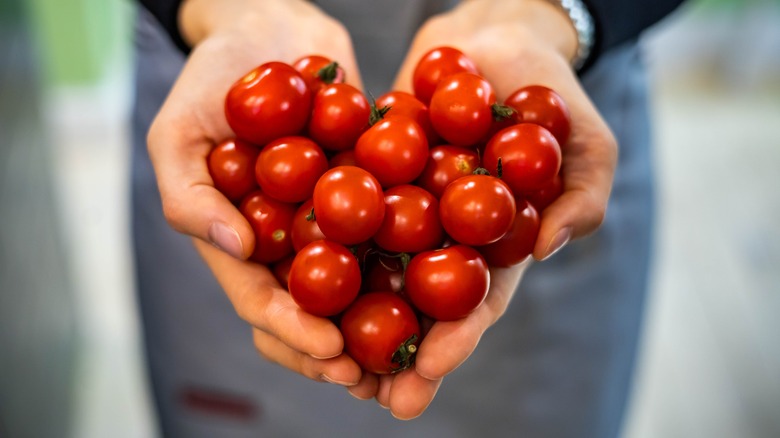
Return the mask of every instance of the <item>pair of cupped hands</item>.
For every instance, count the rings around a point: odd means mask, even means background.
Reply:
[[[254,344],[262,357],[314,380],[343,385],[357,399],[374,399],[399,419],[411,419],[423,413],[433,399],[444,377],[465,361],[475,349],[483,333],[503,315],[529,262],[507,269],[491,269],[491,287],[485,302],[469,316],[457,321],[433,323],[419,347],[415,366],[397,374],[379,376],[364,372],[343,350],[343,341],[338,328],[329,320],[311,315],[300,309],[266,267],[247,260],[254,248],[253,230],[235,206],[215,189],[207,168],[207,155],[218,142],[233,136],[224,114],[224,98],[230,86],[247,71],[267,61],[291,62],[305,55],[319,54],[338,61],[345,71],[347,82],[361,89],[361,80],[348,29],[311,3],[303,0],[184,0],[178,14],[182,37],[194,48],[148,134],[148,147],[156,174],[166,219],[174,229],[192,236],[196,247],[239,314],[252,327]],[[521,86],[541,83],[557,91],[569,106],[572,122],[571,137],[563,147],[562,178],[565,186],[562,196],[545,210],[533,256],[542,261],[569,241],[592,233],[603,221],[616,163],[617,146],[612,134],[582,88],[570,63],[577,49],[576,32],[564,12],[545,0],[465,0],[452,10],[429,19],[418,31],[392,88],[411,92],[411,75],[418,59],[430,49],[446,45],[458,48],[474,60],[484,77],[494,86],[499,102]]]

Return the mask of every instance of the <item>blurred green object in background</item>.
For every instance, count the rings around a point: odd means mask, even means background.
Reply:
[[[128,64],[120,61],[128,56],[131,26],[133,18],[133,3],[128,1],[104,0],[31,0],[24,3],[24,7],[28,9],[33,35],[40,50],[44,84],[48,86],[75,85],[91,85],[103,79],[110,69]]]

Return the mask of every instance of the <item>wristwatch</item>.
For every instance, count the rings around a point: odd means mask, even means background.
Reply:
[[[581,0],[548,0],[553,4],[558,7],[567,14],[573,25],[577,34],[578,42],[577,51],[571,62],[575,70],[579,70],[586,62],[591,52],[595,39],[595,30],[594,21],[585,3]]]

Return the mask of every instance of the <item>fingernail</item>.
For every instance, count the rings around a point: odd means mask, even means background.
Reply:
[[[546,254],[541,260],[546,260],[556,253],[568,243],[571,238],[572,231],[571,227],[565,227],[557,232],[548,245],[546,249]]]
[[[343,386],[350,387],[348,386],[353,386],[357,384],[357,382],[350,382],[342,381],[335,379],[332,378],[324,374],[320,374],[320,379],[326,382]]]
[[[389,406],[386,406],[377,400],[378,405],[382,408],[388,410],[389,410]]]
[[[236,258],[242,258],[243,252],[243,246],[239,235],[236,230],[232,227],[220,222],[213,222],[209,228],[208,233],[208,237],[210,241],[214,246],[223,251]]]
[[[348,388],[348,393],[355,398],[359,400],[367,400],[373,397],[370,396],[368,397],[363,397],[356,395],[358,394],[353,393],[351,388]]]
[[[337,354],[329,356],[318,356],[313,354],[309,354],[312,358],[320,360],[325,360],[333,358],[338,356],[342,353],[337,353]]]

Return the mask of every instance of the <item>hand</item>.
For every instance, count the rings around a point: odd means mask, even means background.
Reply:
[[[432,18],[418,32],[396,79],[394,89],[410,91],[412,74],[418,60],[432,48],[446,45],[458,48],[471,58],[494,87],[500,102],[521,86],[536,84],[545,85],[557,91],[568,104],[572,117],[572,133],[563,155],[564,194],[545,210],[534,253],[536,259],[546,259],[571,239],[587,235],[596,229],[603,221],[616,163],[617,145],[609,129],[581,87],[570,65],[577,48],[576,33],[568,18],[560,10],[543,0],[469,0],[463,2],[451,12]],[[399,374],[378,378],[364,375],[359,384],[348,389],[353,395],[363,398],[374,396],[398,418],[409,419],[420,415],[433,399],[443,378],[467,359],[474,350],[481,336],[505,311],[529,261],[513,268],[491,270],[491,287],[486,301],[471,315],[460,321],[434,323],[420,345],[416,366]]]
[[[360,80],[349,35],[343,27],[307,1],[297,0],[186,0],[180,9],[180,27],[185,40],[194,47],[185,66],[151,127],[148,137],[148,148],[155,170],[166,218],[173,228],[194,237],[196,247],[215,275],[240,316],[254,327],[254,341],[259,351],[268,359],[314,379],[336,381],[345,384],[357,383],[361,370],[351,359],[342,355],[343,341],[337,328],[329,320],[312,316],[301,311],[284,289],[280,287],[266,267],[244,261],[254,250],[254,236],[250,225],[230,202],[215,189],[207,168],[206,157],[216,144],[233,135],[224,116],[224,100],[229,87],[242,75],[264,62],[277,60],[291,63],[302,56],[318,53],[338,61],[345,70],[347,81],[359,88]]]
[[[545,85],[557,91],[566,102],[571,112],[572,124],[569,141],[563,148],[562,172],[564,187],[563,195],[545,210],[533,256],[540,261],[547,258],[571,239],[579,238],[595,231],[603,221],[612,184],[617,157],[617,144],[610,130],[582,88],[570,64],[577,48],[576,33],[568,18],[563,12],[544,0],[466,0],[449,13],[430,19],[418,33],[396,79],[394,89],[410,90],[412,73],[418,60],[430,49],[445,45],[459,48],[474,61],[486,79],[494,86],[499,103],[520,87],[535,84]]]

